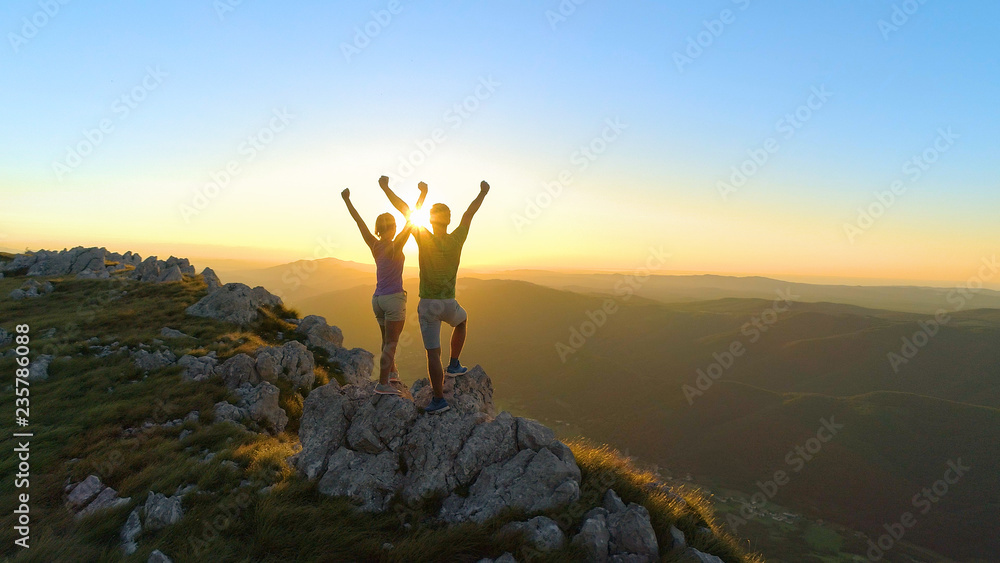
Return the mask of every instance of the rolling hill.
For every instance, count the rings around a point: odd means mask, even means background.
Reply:
[[[999,467],[1000,403],[1000,310],[956,311],[897,373],[887,357],[920,331],[928,316],[835,303],[776,303],[773,299],[735,298],[668,304],[642,297],[612,299],[615,307],[591,336],[585,325],[608,302],[609,296],[558,290],[521,281],[460,279],[459,298],[470,313],[469,339],[464,356],[468,361],[505,365],[506,376],[495,381],[511,409],[545,420],[566,435],[582,434],[592,439],[620,444],[629,452],[678,474],[693,473],[699,481],[754,492],[757,483],[785,467],[784,455],[817,433],[822,418],[832,416],[846,425],[843,434],[775,496],[777,500],[815,517],[833,520],[878,538],[882,523],[896,522],[914,494],[941,477],[949,460],[958,459],[977,468]],[[995,521],[1000,514],[1000,491],[990,471],[973,472],[921,520],[911,541],[958,558],[986,557],[1000,548],[996,541],[975,532],[968,521]],[[336,319],[347,334],[357,337],[349,345],[378,349],[378,336],[370,309],[370,284],[291,301],[294,306]],[[409,279],[410,313],[397,358],[405,382],[424,376],[425,366],[415,315],[416,280]],[[684,385],[697,388],[698,372],[726,362],[725,353],[737,342],[745,351],[698,395],[685,397]]]

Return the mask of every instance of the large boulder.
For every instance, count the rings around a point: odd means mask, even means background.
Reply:
[[[400,396],[385,396],[363,402],[356,410],[346,435],[347,443],[352,450],[373,454],[378,454],[386,450],[395,450],[403,443],[403,439],[418,416],[416,408],[412,402]]]
[[[215,368],[215,373],[220,376],[226,386],[231,389],[236,389],[246,382],[255,385],[262,381],[260,375],[257,371],[256,362],[252,357],[244,353],[240,353],[233,356]]]
[[[211,293],[222,287],[222,284],[217,274],[210,268],[206,267],[201,274],[207,286],[208,292]]]
[[[341,331],[338,327],[329,325],[324,317],[315,315],[309,315],[301,320],[297,326],[296,331],[306,336],[308,344],[315,347],[323,349],[332,354],[343,346],[343,335]]]
[[[321,476],[326,469],[329,456],[343,445],[350,419],[357,407],[335,381],[311,391],[304,402],[299,431],[302,449],[295,458],[295,464],[300,473],[310,479]]]
[[[373,381],[342,386],[333,383],[314,389],[305,400],[300,426],[301,451],[290,459],[300,473],[310,479],[319,479],[322,493],[353,497],[366,510],[382,510],[393,497],[414,505],[435,497],[446,499],[439,517],[448,522],[483,521],[510,507],[535,512],[558,508],[579,499],[580,471],[569,449],[535,421],[516,418],[505,412],[494,416],[493,387],[488,375],[478,366],[449,382],[447,395],[453,409],[440,415],[420,414],[421,397],[429,401],[429,388],[415,383],[413,401],[404,396],[375,395]],[[469,491],[467,498],[455,493],[467,486]]]
[[[159,277],[157,281],[161,283],[175,282],[183,280],[183,273],[178,265],[173,265],[164,271]]]
[[[163,274],[164,266],[163,262],[158,260],[156,256],[150,256],[135,267],[131,274],[132,278],[142,282],[158,282]]]
[[[369,380],[374,369],[374,355],[369,351],[359,348],[350,349],[338,348],[329,357],[338,364],[343,374],[344,378],[346,384],[358,384]]]
[[[444,396],[454,410],[464,413],[475,413],[479,412],[492,416],[496,413],[492,397],[494,391],[492,382],[484,370],[479,366],[475,366],[462,376],[445,378],[443,390]],[[432,388],[427,377],[414,383],[411,390],[414,402],[419,408],[426,408],[433,397]]]
[[[580,499],[580,470],[574,462],[571,466],[546,448],[536,451],[528,449],[520,451],[509,460],[486,467],[471,486],[467,498],[453,493],[444,501],[441,517],[450,522],[472,521],[481,523],[500,514],[505,508],[512,507],[531,513],[552,510]]]
[[[68,272],[59,272],[64,273],[77,274],[85,270],[89,270],[93,272],[105,271],[105,263],[107,254],[107,250],[103,248],[92,248],[81,251],[73,260]]]
[[[318,484],[318,490],[323,494],[348,497],[359,501],[361,510],[370,512],[386,510],[395,494],[400,482],[398,457],[389,451],[376,454],[358,452],[342,447],[329,458],[328,469]]]
[[[240,325],[247,325],[257,320],[259,307],[281,305],[281,299],[261,287],[251,288],[245,284],[235,283],[230,283],[210,293],[197,302],[186,309],[186,313],[193,316],[212,318]]]
[[[312,353],[301,342],[291,341],[280,347],[262,347],[257,350],[255,363],[256,371],[262,379],[272,382],[280,380],[287,380],[295,390],[311,388],[315,380],[314,366],[315,361]]]

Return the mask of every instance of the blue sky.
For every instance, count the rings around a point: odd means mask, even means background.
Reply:
[[[999,5],[992,2],[845,1],[832,3],[740,0],[685,3],[584,1],[553,25],[559,2],[400,2],[389,22],[348,60],[343,50],[390,2],[273,2],[246,0],[221,16],[212,0],[163,3],[69,2],[27,39],[22,18],[40,20],[45,3],[16,0],[0,7],[6,43],[0,51],[0,103],[6,134],[0,140],[1,246],[101,244],[208,243],[267,249],[273,255],[311,257],[317,236],[337,239],[343,258],[366,259],[339,201],[339,189],[350,186],[363,213],[371,216],[387,208],[373,181],[385,172],[411,196],[417,179],[426,179],[450,205],[464,207],[483,177],[495,188],[482,212],[483,240],[470,259],[479,265],[623,267],[642,262],[649,243],[672,247],[678,270],[923,279],[962,279],[998,240],[1000,136]],[[932,146],[941,128],[950,128],[959,138],[864,234],[851,244],[843,226],[902,174],[906,160]],[[193,221],[184,221],[178,208],[234,158],[242,165],[239,177]],[[780,146],[738,192],[723,201],[717,185],[770,137]],[[115,127],[79,166],[58,180],[52,166],[106,118]],[[295,117],[251,163],[238,150],[247,137],[266,126],[277,108]],[[575,179],[537,218],[518,228],[517,217],[563,169]],[[779,119],[807,103],[814,87],[833,93],[788,139],[775,130]],[[628,126],[584,171],[572,154],[601,134],[609,118]],[[141,84],[150,67],[166,76],[124,117],[114,102]],[[438,128],[446,135],[409,177],[401,177],[398,164]],[[468,98],[484,80],[497,85],[456,128],[445,112]],[[717,33],[680,71],[674,57],[713,26]],[[895,7],[917,10],[886,37],[878,21],[891,21]],[[253,219],[273,215],[297,228],[264,230]]]

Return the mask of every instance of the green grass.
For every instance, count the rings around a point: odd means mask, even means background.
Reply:
[[[177,366],[142,373],[125,353],[96,359],[88,346],[117,343],[133,347],[153,341],[165,325],[191,335],[194,339],[162,339],[175,354],[216,352],[220,360],[267,345],[280,345],[294,334],[294,327],[282,319],[298,316],[297,312],[279,307],[267,311],[255,325],[242,331],[222,322],[186,316],[183,310],[205,294],[204,280],[194,278],[167,284],[146,284],[125,280],[52,279],[56,291],[40,298],[15,301],[0,298],[0,326],[12,332],[15,324],[30,324],[32,356],[53,354],[48,381],[31,384],[31,525],[31,551],[15,549],[12,513],[15,507],[14,457],[0,457],[0,557],[14,561],[143,561],[157,548],[178,561],[204,560],[225,561],[476,561],[511,551],[521,560],[563,562],[580,556],[570,546],[558,553],[539,555],[526,548],[519,537],[497,538],[500,526],[526,515],[512,510],[483,525],[442,526],[433,519],[441,500],[405,510],[400,503],[384,514],[359,514],[348,500],[320,495],[315,484],[301,479],[285,461],[295,450],[303,396],[282,385],[280,400],[290,419],[286,432],[277,436],[256,434],[229,424],[211,425],[214,403],[233,397],[219,381],[183,382]],[[696,548],[720,555],[727,562],[760,561],[741,552],[737,543],[716,526],[714,517],[696,491],[684,491],[687,507],[645,487],[650,477],[611,450],[578,443],[573,445],[584,475],[582,500],[551,515],[572,535],[584,511],[599,504],[607,488],[614,488],[626,502],[639,502],[649,508],[660,542],[668,541],[667,530],[673,523],[693,538],[698,527],[710,527],[717,537],[694,540]],[[149,491],[172,495],[177,488],[193,484],[198,488],[183,498],[184,519],[158,532],[142,532],[137,553],[127,558],[120,552],[118,533],[130,510],[143,503]],[[77,521],[63,505],[65,485],[93,474],[131,500],[126,506]],[[182,418],[195,409],[201,419],[171,428],[160,427],[130,435],[124,429]],[[341,376],[325,355],[316,350],[318,386]],[[0,418],[11,421],[14,416],[14,391],[6,386],[0,390]],[[0,296],[23,284],[24,278],[0,279]],[[0,374],[14,374],[14,359],[2,358]],[[14,440],[5,437],[0,446],[11,452]],[[57,330],[51,338],[38,337],[51,327]],[[215,452],[212,461],[202,462],[205,452]],[[182,441],[177,438],[183,429],[193,432]],[[270,494],[259,494],[262,487],[272,487]],[[235,471],[223,461],[237,463]]]

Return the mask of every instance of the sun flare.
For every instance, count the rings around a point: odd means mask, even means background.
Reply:
[[[429,210],[425,208],[421,208],[413,211],[410,216],[410,222],[416,227],[420,227],[430,229],[430,217]]]

